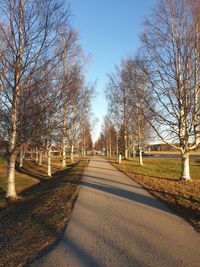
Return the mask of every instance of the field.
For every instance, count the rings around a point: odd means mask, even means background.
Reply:
[[[117,164],[115,159],[110,159],[111,163],[120,170],[124,172],[133,179],[139,183],[151,193],[151,194],[165,202],[177,213],[183,217],[187,220],[194,226],[196,230],[200,232],[200,158],[190,158],[190,168],[192,180],[187,182],[182,181],[180,180],[181,168],[181,160],[178,158],[152,158],[144,157],[144,166],[140,166],[138,162],[138,157],[135,158],[131,158],[127,160],[122,160],[122,164]]]
[[[73,164],[68,163],[67,169],[60,169],[60,159],[53,159],[53,174],[52,178],[46,177],[46,165],[40,167],[30,160],[25,161],[23,169],[17,169],[16,176],[17,188],[18,196],[17,200],[10,202],[4,199],[5,187],[6,163],[4,159],[0,159],[1,178],[0,185],[1,190],[0,195],[0,231],[1,235],[0,242],[0,255],[4,255],[1,259],[0,266],[8,267],[23,266],[47,252],[59,239],[70,216],[78,192],[83,170],[88,163],[87,159],[78,161]]]

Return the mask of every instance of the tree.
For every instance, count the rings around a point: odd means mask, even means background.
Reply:
[[[112,121],[113,122],[118,133],[119,135],[119,131],[122,130],[123,132],[123,149],[124,157],[126,158],[128,157],[129,143],[129,137],[128,130],[129,126],[128,126],[130,118],[130,108],[129,97],[130,97],[128,88],[124,82],[123,77],[123,66],[124,62],[122,62],[122,64],[121,69],[117,67],[115,73],[111,73],[108,77],[108,81],[106,93],[107,94],[108,104],[109,109],[108,112]]]
[[[24,96],[23,92],[31,89],[34,85],[34,78],[48,65],[48,73],[55,67],[60,60],[64,47],[61,49],[57,49],[57,44],[61,33],[67,22],[68,12],[60,1],[48,0],[34,1],[16,0],[10,0],[6,1],[1,1],[0,6],[1,21],[0,22],[0,42],[1,46],[0,69],[0,76],[2,88],[1,101],[1,107],[8,123],[8,127],[7,136],[9,141],[8,158],[7,189],[6,197],[16,197],[15,184],[15,166],[16,156],[18,149],[17,141],[18,135],[19,107],[20,99]],[[44,75],[48,74],[44,71]]]
[[[149,140],[151,131],[150,127],[151,117],[146,106],[146,103],[153,105],[152,104],[150,92],[147,89],[146,83],[147,82],[142,72],[140,67],[143,63],[139,59],[135,58],[129,58],[124,62],[123,75],[123,80],[125,85],[128,90],[130,96],[129,97],[130,113],[129,130],[130,138],[132,143],[133,149],[133,153],[134,155],[135,145],[137,145],[139,152],[139,161],[140,165],[143,165],[142,152],[144,149],[145,145]]]
[[[148,86],[154,99],[155,106],[148,105],[149,111],[154,117],[154,123],[152,125],[158,136],[166,143],[168,143],[177,150],[181,152],[182,162],[182,171],[181,178],[184,180],[190,180],[189,159],[190,151],[197,149],[199,145],[200,128],[200,103],[199,99],[200,81],[200,29],[199,25],[200,21],[200,2],[197,0],[166,0],[160,2],[150,18],[145,22],[145,30],[142,36],[142,55],[146,62],[146,68],[144,75],[148,82]]]

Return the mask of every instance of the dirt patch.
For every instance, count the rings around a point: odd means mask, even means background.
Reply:
[[[167,179],[149,176],[141,174],[137,174],[130,171],[126,169],[126,166],[117,164],[111,161],[110,163],[133,179],[140,184],[152,194],[152,195],[168,204],[176,213],[184,218],[193,225],[196,231],[200,232],[200,181],[196,180],[187,182],[179,180],[173,179]]]
[[[1,257],[0,262],[0,267],[9,267],[24,266],[45,253],[59,240],[70,217],[74,202],[77,196],[84,167],[88,164],[88,160],[81,160],[80,162],[73,164],[70,168],[55,172],[52,178],[45,180],[41,179],[39,183],[20,193],[18,200],[8,203],[4,200],[1,200],[5,202],[0,211],[0,253]]]

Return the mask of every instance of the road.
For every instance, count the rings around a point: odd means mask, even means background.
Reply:
[[[73,210],[72,217],[69,222],[63,237],[59,244],[48,254],[31,266],[38,267],[42,266],[49,267],[112,267],[159,266],[173,267],[186,266],[191,267],[196,266],[200,266],[200,237],[187,222],[177,216],[161,202],[156,199],[140,186],[125,175],[117,170],[105,160],[98,157],[93,157],[84,172],[84,177],[77,201]]]

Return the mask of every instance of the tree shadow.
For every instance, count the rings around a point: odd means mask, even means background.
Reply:
[[[0,200],[2,200],[6,197],[5,196],[6,191],[2,188],[0,186]]]
[[[106,170],[119,172],[118,171],[117,169],[109,168],[105,168],[93,166],[90,166],[90,168],[95,169],[99,169]]]
[[[143,190],[143,187],[139,185],[138,186],[130,184],[128,184],[112,180],[113,179],[104,178],[97,176],[93,176],[86,174],[85,176],[90,179],[95,180],[97,179],[101,181],[104,180],[102,181],[110,182],[115,184],[124,185],[124,186],[138,188]]]
[[[28,170],[24,168],[20,168],[18,163],[17,162],[15,169],[18,173],[24,174],[36,179],[40,181],[43,181],[48,179],[50,178],[46,175],[39,174],[32,171]]]
[[[67,249],[73,252],[77,258],[84,266],[91,267],[103,267],[102,265],[98,264],[96,260],[90,255],[86,252],[84,248],[82,248],[75,242],[71,239],[67,238],[63,235],[67,225],[65,225],[64,229],[61,230],[63,231],[58,231],[48,223],[46,222],[45,218],[41,217],[37,217],[37,221],[35,221],[38,225],[38,222],[50,232],[53,237],[54,235],[55,241],[50,244],[43,249],[39,251],[35,257],[29,262],[24,266],[27,267],[31,265],[32,263],[35,267],[35,263],[46,255],[50,252],[61,242],[65,245],[66,249]]]
[[[95,182],[92,182],[85,180],[85,177],[83,181],[81,181],[81,185],[87,187],[97,190],[103,191],[103,192],[111,194],[118,197],[123,198],[149,206],[171,214],[174,214],[166,205],[155,198],[149,195],[150,196],[142,194],[141,194],[116,187],[106,185]],[[146,191],[145,188],[144,191]]]
[[[29,257],[30,253],[26,255],[25,250],[26,252],[27,244],[30,251],[34,253],[37,246],[34,242],[39,242],[39,248],[41,248],[40,242],[45,245],[49,235],[43,241],[42,238],[47,231],[38,227],[38,229],[33,226],[33,221],[36,220],[39,226],[41,218],[41,222],[52,223],[52,221],[57,228],[57,222],[62,225],[63,223],[62,216],[69,216],[71,211],[71,207],[73,207],[73,202],[77,193],[77,189],[81,179],[80,168],[76,168],[78,163],[74,163],[73,165],[54,174],[51,179],[45,179],[21,192],[16,200],[7,200],[7,204],[1,209],[0,216],[0,254],[6,252],[10,246],[19,253],[19,256],[13,256],[13,261],[16,267],[25,258]],[[29,247],[28,242],[33,242],[33,245]],[[6,263],[6,256],[1,263]],[[18,251],[17,246],[19,246],[19,251]]]
[[[130,170],[124,170],[126,172],[129,174],[136,175],[143,177],[147,177],[153,179],[155,178],[156,179],[162,180],[173,181],[177,182],[181,180],[181,178],[176,178],[162,177],[151,175],[147,174],[149,175],[147,175],[140,173],[134,172]],[[120,169],[118,170],[123,172],[123,170],[122,170]]]
[[[64,248],[63,255],[66,265],[70,263],[66,261],[64,252],[68,254],[75,258],[81,263],[81,266],[94,267],[104,267],[103,263],[99,263],[97,259],[88,251],[86,246],[81,246],[78,241],[73,239],[70,234],[64,235],[67,225],[66,225],[62,232],[58,231],[53,227],[45,221],[45,218],[41,217],[35,221],[38,225],[38,221],[44,227],[55,237],[55,241],[40,251],[38,253],[35,258],[26,264],[25,267],[31,266],[32,263],[34,266],[41,265],[41,263],[38,264],[38,261],[42,260],[42,258],[55,249],[60,244]],[[82,222],[78,221],[74,219],[73,221],[76,226],[82,228],[84,232],[85,230],[90,236],[94,236],[95,240],[98,238],[99,242],[108,247],[112,251],[118,255],[123,255],[126,259],[128,258],[131,263],[137,263],[137,265],[146,267],[147,265],[140,259],[139,261],[135,255],[130,255],[130,252],[127,251],[119,245],[113,242],[114,241],[108,237],[110,236],[105,236],[106,233],[102,232],[102,233],[88,226]],[[56,257],[55,259],[59,266],[59,257],[57,261]],[[44,259],[42,265],[46,264]]]

